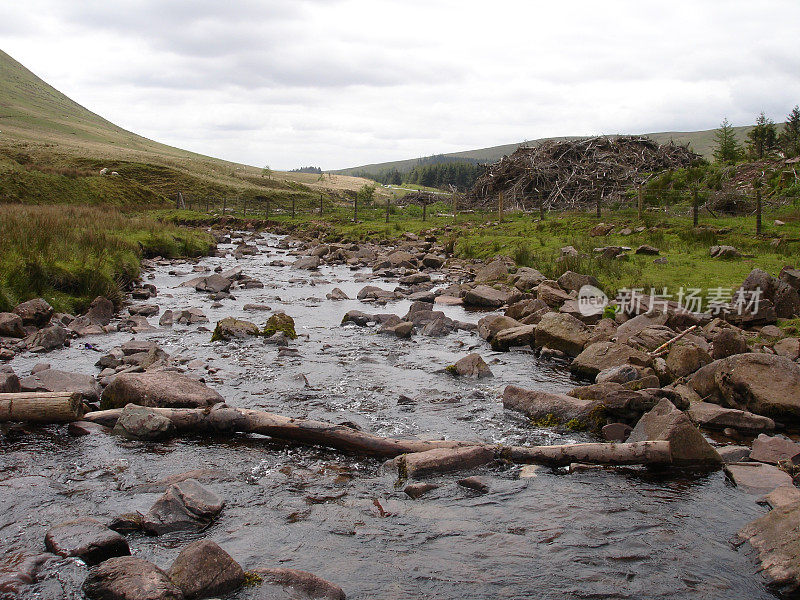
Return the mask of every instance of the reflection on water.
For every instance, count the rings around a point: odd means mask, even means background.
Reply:
[[[216,541],[246,568],[281,566],[311,571],[342,586],[350,598],[769,598],[749,556],[733,550],[727,542],[743,524],[764,512],[749,496],[727,487],[721,472],[699,475],[631,469],[566,473],[541,468],[536,478],[518,479],[519,467],[501,466],[484,471],[492,489],[483,495],[457,486],[452,476],[435,479],[442,486],[417,501],[409,499],[380,469],[379,461],[269,441],[256,435],[223,439],[180,439],[157,445],[124,441],[101,435],[71,438],[64,427],[4,426],[0,459],[0,523],[1,571],[22,555],[44,551],[44,533],[49,525],[86,514],[104,520],[123,512],[146,511],[160,493],[159,486],[144,485],[174,474],[202,468],[201,479],[228,501],[219,521],[203,533],[129,537],[133,552],[166,568],[182,546],[201,535]],[[366,329],[338,325],[347,309],[405,314],[408,301],[375,308],[357,301],[327,302],[324,295],[336,286],[354,298],[369,271],[353,272],[344,267],[324,268],[314,275],[268,264],[284,257],[275,237],[265,236],[263,254],[241,260],[208,258],[201,265],[243,266],[246,273],[265,282],[265,289],[241,290],[215,310],[205,295],[175,285],[188,278],[167,275],[174,266],[159,266],[154,273],[161,310],[201,307],[213,323],[229,314],[262,323],[269,313],[244,312],[245,303],[261,303],[294,316],[300,336],[298,357],[281,357],[276,348],[257,340],[211,345],[207,329],[178,326],[135,337],[155,341],[184,362],[200,358],[212,369],[189,369],[219,390],[230,404],[337,422],[349,421],[381,435],[458,438],[507,443],[550,443],[581,439],[531,427],[521,416],[503,411],[499,394],[507,383],[561,391],[574,386],[564,369],[523,352],[495,353],[473,333],[460,332],[444,338],[399,340]],[[59,565],[59,576],[27,589],[32,598],[70,597],[86,574],[82,566],[71,563]],[[496,377],[479,382],[455,379],[438,371],[476,349],[485,357]],[[55,368],[96,374],[97,354],[77,345],[44,357]],[[106,350],[132,337],[127,333],[88,340]],[[475,322],[482,315],[448,306],[448,317]],[[43,357],[18,357],[12,365],[22,375]],[[388,290],[396,284],[378,282]]]

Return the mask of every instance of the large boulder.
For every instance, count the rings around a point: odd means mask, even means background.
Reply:
[[[697,425],[711,429],[720,429],[733,428],[743,434],[749,434],[773,431],[776,423],[770,418],[744,411],[722,407],[716,404],[699,401],[691,403],[687,412],[690,417]]]
[[[773,509],[768,513],[745,526],[737,535],[739,543],[748,542],[757,551],[762,573],[768,580],[770,587],[784,597],[795,597],[800,589],[800,536],[796,535],[800,527],[800,501]]]
[[[536,422],[548,425],[561,425],[571,422],[576,423],[583,427],[595,428],[604,424],[602,406],[597,402],[558,393],[554,393],[537,390],[530,390],[509,384],[503,391],[503,406],[508,409],[520,412]]]
[[[69,344],[69,340],[71,336],[71,331],[57,324],[42,328],[25,340],[31,351],[45,352],[61,348]]]
[[[771,417],[777,420],[796,422],[800,421],[800,365],[786,357],[760,353],[749,353],[736,355],[716,361],[697,371],[689,380],[689,386],[705,399],[728,407],[748,410],[755,413]]]
[[[85,316],[90,323],[100,326],[105,326],[109,324],[114,315],[114,305],[112,301],[102,296],[97,296],[92,302]]]
[[[241,566],[215,542],[208,540],[197,540],[184,548],[177,557],[171,566],[168,573],[173,582],[182,590],[186,600],[191,600],[224,595],[234,591],[243,585],[245,581],[245,575]]]
[[[21,390],[25,392],[35,392],[39,391],[50,392],[78,392],[86,402],[97,402],[100,398],[101,388],[93,376],[62,371],[50,368],[41,370],[20,380]]]
[[[54,312],[54,308],[42,298],[37,298],[19,304],[11,311],[22,318],[24,325],[32,325],[41,328],[48,324]]]
[[[777,465],[780,461],[787,460],[794,462],[795,457],[800,458],[800,444],[782,436],[770,436],[762,433],[753,441],[750,459],[760,462]]]
[[[710,445],[685,413],[678,409],[668,399],[662,399],[652,410],[642,416],[629,437],[628,442],[654,441],[661,440],[670,442],[673,463],[680,466],[716,466],[722,464],[722,459],[715,449]]]
[[[72,521],[61,523],[50,528],[46,533],[45,542],[48,551],[63,557],[76,557],[93,566],[112,557],[130,555],[130,549],[125,538],[95,519],[83,517]]]
[[[318,270],[321,261],[319,256],[312,256],[299,257],[291,266],[295,269],[310,270]]]
[[[198,380],[176,372],[167,371],[140,373],[126,373],[115,376],[112,382],[104,389],[101,399],[101,408],[121,408],[128,404],[155,407],[192,408],[203,408],[225,401],[221,395]]]
[[[520,321],[526,319],[526,324],[536,324],[527,319],[537,315],[536,322],[545,314],[551,311],[550,307],[540,299],[525,299],[510,305],[505,312],[505,316]]]
[[[113,433],[129,439],[133,439],[153,441],[167,438],[173,435],[175,428],[171,420],[165,416],[158,413],[151,408],[132,404],[127,404],[113,427]]]
[[[251,322],[231,317],[226,317],[218,321],[212,336],[211,341],[227,341],[236,338],[243,338],[257,336],[261,333],[258,326]]]
[[[222,292],[228,292],[233,284],[233,280],[220,274],[214,274],[209,276],[200,278],[200,280],[196,282],[194,286],[197,291],[206,292],[214,294]]]
[[[693,344],[678,343],[672,345],[667,356],[666,361],[667,370],[673,379],[677,379],[689,375],[704,366],[712,362],[712,359],[706,351],[702,348]]]
[[[593,401],[603,408],[604,414],[624,422],[636,422],[643,414],[656,406],[662,398],[666,398],[675,404],[684,407],[688,406],[679,395],[670,390],[657,388],[640,390],[629,389],[618,383],[606,382],[575,388],[569,391],[567,395],[586,400]]]
[[[124,556],[109,559],[90,569],[89,574],[83,585],[83,591],[89,600],[184,600],[184,596],[180,589],[172,582],[167,574],[150,562],[138,557]]]
[[[627,345],[613,342],[597,342],[587,346],[574,360],[569,369],[575,374],[582,377],[595,378],[599,372],[612,367],[628,364],[641,367],[649,366],[652,360],[650,356]]]
[[[479,285],[474,288],[467,291],[464,296],[463,300],[465,305],[493,308],[498,308],[507,303],[512,296],[511,293],[505,290],[498,290],[485,285]]]
[[[567,271],[556,280],[561,288],[567,292],[572,291],[578,292],[583,286],[588,285],[598,288],[600,287],[600,283],[594,276],[581,274],[571,271]]]
[[[524,325],[513,318],[507,316],[495,314],[491,314],[479,319],[477,327],[478,334],[484,339],[491,342],[495,335],[501,331],[508,329],[516,328]]]
[[[537,297],[549,306],[553,308],[558,308],[571,298],[571,296],[559,286],[557,282],[546,280],[539,284],[536,289]]]
[[[713,340],[713,349],[712,358],[716,360],[739,354],[747,353],[748,349],[747,341],[744,336],[738,328],[730,327],[721,330],[714,335]]]
[[[519,267],[511,278],[512,282],[517,289],[523,292],[528,292],[537,286],[542,282],[546,280],[546,278],[542,273],[535,269],[527,267]]]
[[[23,323],[22,317],[17,314],[5,312],[0,312],[0,337],[24,338],[26,334]]]
[[[475,281],[477,283],[482,283],[498,281],[503,281],[507,279],[509,274],[506,264],[499,260],[495,260],[477,270]]]
[[[544,315],[536,326],[533,345],[538,348],[545,347],[563,352],[570,356],[577,356],[583,351],[584,347],[590,336],[589,328],[583,322],[568,314],[551,312]]]
[[[496,351],[508,351],[511,347],[526,346],[531,345],[534,340],[536,325],[520,325],[522,326],[504,329],[494,336],[491,342],[492,349]]]
[[[20,381],[16,374],[12,371],[10,372],[4,372],[0,371],[0,393],[17,393],[21,391]]]
[[[193,479],[188,479],[169,486],[165,492],[154,504],[142,520],[142,528],[150,534],[157,535],[175,531],[199,531],[205,527],[219,515],[225,504],[222,498]]]
[[[466,377],[479,378],[492,377],[493,373],[479,354],[475,353],[471,353],[457,361],[455,364],[448,367],[447,371],[454,375]]]

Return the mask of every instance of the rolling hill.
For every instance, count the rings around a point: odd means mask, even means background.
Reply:
[[[180,191],[189,197],[247,199],[259,196],[280,200],[318,198],[320,192],[335,198],[347,191],[356,191],[368,181],[362,179],[337,175],[321,177],[315,174],[274,172],[270,178],[262,177],[261,168],[227,161],[187,151],[154,141],[121,128],[77,103],[48,84],[6,53],[0,50],[0,202],[114,204],[119,206],[164,205]],[[100,177],[98,172],[105,167],[120,173],[120,178]]]

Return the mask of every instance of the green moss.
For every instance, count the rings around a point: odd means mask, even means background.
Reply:
[[[543,417],[539,419],[532,419],[533,424],[539,427],[558,427],[561,422],[553,413],[549,413]]]
[[[261,334],[266,337],[270,337],[276,333],[283,332],[289,339],[295,339],[298,337],[296,333],[294,320],[290,316],[283,313],[276,313],[269,318]]]
[[[262,576],[257,573],[253,571],[244,571],[244,581],[243,586],[248,587],[254,587],[262,584],[264,580]]]
[[[587,428],[586,424],[576,418],[573,418],[565,423],[564,428],[569,431],[576,432],[585,431]]]
[[[451,375],[456,376],[458,376],[458,371],[455,365],[450,365],[445,368],[445,371]]]

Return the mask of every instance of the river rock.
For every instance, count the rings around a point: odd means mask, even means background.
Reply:
[[[716,451],[705,439],[686,414],[677,408],[668,399],[662,399],[652,410],[642,416],[629,437],[627,442],[633,442],[663,440],[670,441],[673,463],[679,466],[713,466],[722,464],[722,459]]]
[[[243,585],[245,581],[245,575],[243,569],[232,557],[213,541],[207,540],[198,540],[183,548],[168,571],[169,577],[182,591],[186,600],[191,600],[224,595],[234,591]]]
[[[516,320],[507,316],[495,314],[490,314],[479,319],[477,327],[478,334],[484,339],[490,342],[498,332],[508,329],[516,328],[524,325]]]
[[[572,298],[569,294],[562,289],[555,281],[546,280],[538,285],[536,289],[537,297],[551,307],[556,309]]]
[[[800,295],[797,290],[785,281],[772,276],[761,269],[756,268],[750,272],[734,296],[735,297],[742,292],[760,291],[760,299],[769,300],[773,304],[778,318],[791,318],[800,313]],[[745,301],[750,299],[745,295]]]
[[[236,338],[242,338],[256,336],[260,335],[260,330],[258,326],[251,322],[231,317],[226,317],[218,322],[212,335],[211,341],[227,341]]]
[[[293,269],[310,270],[318,270],[321,261],[319,256],[305,256],[297,259],[292,265]]]
[[[771,492],[758,501],[761,503],[767,503],[772,509],[777,508],[798,502],[800,499],[800,489],[799,489],[793,485],[783,485],[776,488]]]
[[[494,260],[477,270],[475,278],[475,283],[481,283],[503,281],[507,279],[509,274],[507,265],[500,260]]]
[[[743,409],[780,420],[800,422],[800,365],[785,357],[760,353],[747,353],[733,356],[713,362],[699,370],[690,378],[689,385],[702,397],[729,407]]]
[[[48,551],[63,557],[76,557],[93,566],[112,557],[130,555],[130,550],[127,542],[124,537],[93,518],[84,517],[72,521],[61,523],[50,528],[46,533],[45,542]]]
[[[734,355],[748,352],[748,346],[746,340],[738,328],[729,327],[722,329],[713,336],[713,351],[712,358],[716,360],[728,357]]]
[[[649,366],[651,360],[650,356],[627,345],[613,342],[598,342],[589,345],[575,358],[570,367],[571,372],[579,376],[594,378],[601,371],[611,367],[629,364],[640,367]]]
[[[26,334],[24,329],[22,317],[18,314],[6,312],[0,312],[0,337],[24,338]]]
[[[753,442],[750,458],[755,461],[776,465],[783,460],[790,460],[794,457],[800,455],[800,444],[782,436],[769,436],[762,433]]]
[[[507,303],[512,296],[511,293],[505,290],[498,290],[486,285],[479,285],[465,292],[463,299],[465,305],[493,308],[498,308]]]
[[[478,353],[472,353],[460,359],[453,365],[447,369],[451,373],[458,376],[477,378],[493,377],[493,373]]]
[[[699,401],[692,403],[687,411],[690,417],[697,425],[713,429],[723,429],[730,427],[744,434],[749,434],[773,431],[776,423],[770,418],[740,410],[725,408],[716,404]]]
[[[611,423],[602,427],[601,433],[604,439],[613,442],[625,442],[632,431],[632,427],[624,423]]]
[[[213,492],[204,487],[194,479],[188,479],[169,486],[165,492],[154,504],[142,520],[142,526],[145,531],[153,535],[159,535],[174,531],[199,531],[216,518],[224,507],[224,500]]]
[[[596,402],[564,394],[547,392],[540,390],[530,390],[509,384],[504,390],[502,399],[504,408],[521,412],[534,421],[540,421],[545,420],[554,424],[563,424],[575,419],[586,425],[595,417],[598,406]]]
[[[326,295],[326,299],[331,300],[350,300],[349,296],[343,291],[337,287],[327,294]]]
[[[773,345],[773,349],[776,354],[796,361],[800,356],[800,338],[788,337],[777,342]]]
[[[160,306],[153,304],[138,304],[136,305],[132,305],[128,307],[128,311],[130,315],[139,315],[149,317],[157,315],[160,311]]]
[[[412,499],[417,499],[430,491],[438,488],[439,486],[435,484],[427,483],[413,483],[406,485],[403,491]]]
[[[545,314],[551,310],[547,304],[538,299],[525,299],[510,305],[505,311],[505,316],[521,322],[524,319],[538,313],[539,317],[536,322]],[[529,322],[528,324],[533,324]]]
[[[172,436],[175,429],[172,421],[168,418],[147,407],[129,404],[124,407],[113,429],[113,433],[129,439],[135,439],[152,441],[165,439]]]
[[[711,356],[703,349],[695,345],[678,342],[672,345],[667,356],[666,361],[667,369],[673,379],[684,377],[696,371],[700,368],[712,362]]]
[[[224,401],[221,395],[201,382],[179,373],[170,371],[158,371],[142,373],[126,373],[117,375],[114,379],[104,390],[101,397],[101,408],[118,408],[130,404],[155,407],[190,408],[204,408]]]
[[[567,271],[556,280],[559,287],[567,292],[572,291],[578,292],[584,285],[590,285],[599,288],[601,283],[593,276],[580,274],[572,271]]]
[[[590,334],[587,326],[583,322],[568,314],[551,312],[544,315],[535,328],[534,346],[538,348],[546,347],[560,351],[571,356],[577,356],[582,352]]]
[[[727,475],[736,485],[749,493],[756,494],[766,494],[783,485],[792,485],[792,479],[790,475],[773,465],[756,462],[741,462],[727,465],[725,469]]]
[[[270,569],[254,569],[254,573],[261,577],[265,581],[259,586],[260,598],[290,598],[294,600],[345,600],[346,596],[342,588],[311,573],[287,568],[274,568]],[[285,590],[276,591],[271,593],[270,589],[278,588],[290,588],[291,592],[287,594]]]
[[[534,336],[536,329],[536,325],[522,325],[522,326],[506,329],[504,329],[494,336],[491,343],[492,349],[496,351],[508,351],[511,347],[526,346],[531,345],[534,340]]]
[[[232,279],[225,277],[220,274],[214,274],[209,276],[200,278],[194,286],[197,291],[215,294],[229,291],[232,285],[233,281]]]
[[[608,368],[598,373],[595,380],[598,384],[607,382],[623,384],[640,379],[641,375],[638,368],[629,364],[625,364]]]
[[[376,286],[367,285],[357,293],[357,299],[363,301],[372,301],[379,300],[388,301],[396,299],[397,295],[394,291],[385,290]]]
[[[494,449],[486,446],[468,446],[457,448],[439,448],[426,451],[406,454],[395,459],[401,478],[419,478],[438,473],[459,471],[471,469],[484,465],[494,460],[495,454]]]
[[[67,329],[59,325],[52,325],[41,329],[28,339],[28,345],[31,351],[49,351],[57,349],[67,345],[71,336],[71,332]]]
[[[17,393],[21,391],[20,381],[16,374],[12,371],[10,372],[0,372],[0,393]]]
[[[89,574],[83,585],[83,591],[90,600],[184,600],[184,596],[180,589],[172,582],[167,574],[150,562],[138,557],[126,556],[112,558],[90,569]]]
[[[725,464],[737,463],[749,458],[750,449],[748,446],[730,445],[719,447],[717,449]]]
[[[86,402],[96,402],[100,400],[101,389],[94,377],[87,375],[62,371],[49,368],[40,370],[30,376],[20,379],[20,386],[22,391],[29,392],[43,391],[48,392],[78,392]]]
[[[21,317],[24,325],[32,325],[41,328],[48,324],[54,312],[54,308],[42,298],[37,298],[19,304],[13,309],[13,313]]]
[[[519,267],[511,278],[512,282],[517,289],[523,292],[527,292],[531,290],[547,279],[542,273],[535,269],[528,267]]]
[[[444,264],[445,260],[444,258],[431,254],[427,254],[423,257],[422,262],[423,266],[430,269],[438,269]]]
[[[92,324],[100,326],[105,326],[109,324],[114,315],[114,305],[112,301],[102,296],[97,296],[92,302],[85,316]]]

